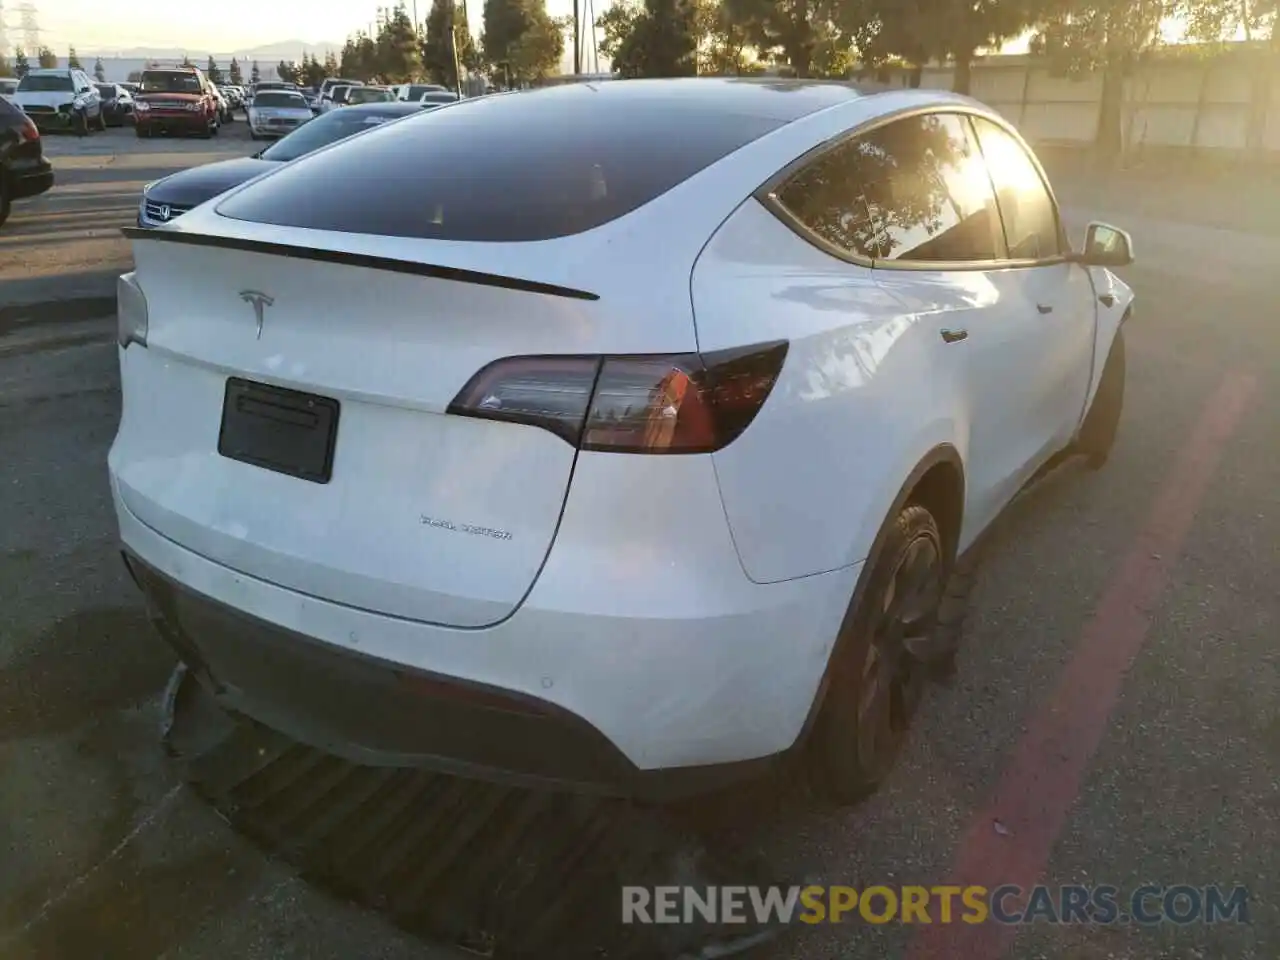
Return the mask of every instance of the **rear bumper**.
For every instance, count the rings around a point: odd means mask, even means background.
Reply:
[[[746,586],[759,601],[694,616],[663,596],[662,584],[649,580],[643,615],[617,582],[586,569],[558,570],[553,558],[518,611],[491,628],[457,629],[377,614],[279,587],[199,556],[145,525],[122,503],[113,466],[113,490],[121,536],[133,570],[175,650],[226,706],[309,744],[360,763],[420,767],[496,781],[661,800],[711,790],[764,772],[800,740],[860,565],[783,584]]]
[[[208,128],[209,120],[202,115],[156,115],[152,112],[137,113],[135,121],[137,126],[144,131],[165,132],[199,133],[204,131]]]
[[[54,184],[54,173],[51,166],[47,160],[41,159],[38,163],[17,165],[9,172],[13,199],[21,199],[36,196],[49,190]]]

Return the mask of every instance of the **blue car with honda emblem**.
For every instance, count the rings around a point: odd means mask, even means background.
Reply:
[[[250,157],[221,161],[185,170],[145,185],[136,223],[143,228],[160,227],[196,206],[286,162],[378,125],[421,112],[431,106],[417,103],[383,102],[347,108],[317,117]]]

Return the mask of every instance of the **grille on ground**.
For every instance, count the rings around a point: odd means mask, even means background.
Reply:
[[[170,753],[183,762],[189,784],[227,820],[269,852],[292,862],[308,880],[377,910],[418,935],[499,958],[662,958],[728,956],[745,950],[778,932],[751,924],[624,925],[621,921],[621,886],[766,884],[756,869],[709,845],[663,811],[619,800],[509,787],[411,769],[360,766],[297,743],[246,718],[233,718],[223,712],[181,666],[169,689],[165,739]]]

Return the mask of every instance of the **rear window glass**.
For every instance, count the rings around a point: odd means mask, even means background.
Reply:
[[[141,89],[143,93],[176,93],[197,94],[201,92],[201,85],[199,77],[193,72],[181,72],[147,71],[142,74]]]
[[[649,95],[643,90],[611,96],[586,84],[472,100],[378,128],[335,147],[307,156],[228,198],[216,208],[223,216],[273,225],[388,236],[466,241],[531,241],[571,235],[605,224],[647,203],[738,148],[783,124],[784,119],[731,109],[713,97]],[[341,184],[341,189],[316,189],[316,183]]]
[[[307,105],[304,98],[299,94],[280,91],[267,91],[258,94],[254,99],[253,106],[258,107],[269,107],[299,109],[306,109]]]

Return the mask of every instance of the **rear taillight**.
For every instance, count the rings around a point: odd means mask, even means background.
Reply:
[[[773,389],[787,353],[787,343],[783,341],[703,355],[518,357],[494,361],[474,376],[451,403],[448,413],[539,426],[583,450],[658,454],[705,453],[721,449],[739,436],[752,421]]]
[[[22,121],[19,127],[18,134],[20,141],[25,142],[30,142],[39,140],[40,134],[36,124],[28,117],[23,117]]]

